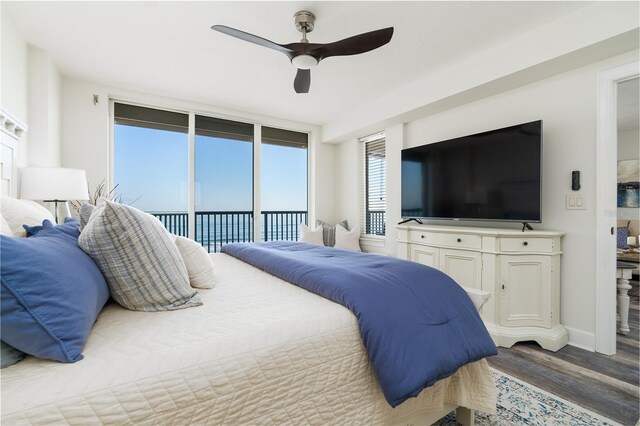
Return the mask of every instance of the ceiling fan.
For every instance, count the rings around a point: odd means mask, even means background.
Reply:
[[[213,25],[212,29],[248,42],[279,51],[286,55],[297,69],[297,73],[294,82],[295,93],[308,93],[310,85],[310,69],[317,65],[320,61],[328,57],[354,55],[367,52],[378,48],[388,43],[393,35],[394,28],[390,27],[361,34],[331,43],[320,44],[316,43],[310,43],[307,39],[307,34],[313,31],[315,19],[313,13],[306,11],[299,11],[294,16],[295,26],[303,35],[300,42],[287,44],[279,44],[252,34],[222,25]]]

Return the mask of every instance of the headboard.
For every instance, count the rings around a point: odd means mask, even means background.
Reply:
[[[27,126],[0,107],[0,195],[12,196],[17,198],[17,170],[16,159],[20,141],[24,136],[27,130]]]

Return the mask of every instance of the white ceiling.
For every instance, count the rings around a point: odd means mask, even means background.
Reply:
[[[316,124],[323,124],[347,111],[406,85],[428,73],[474,55],[588,5],[584,2],[230,2],[5,2],[1,3],[2,13],[8,12],[27,42],[49,52],[63,74],[111,86],[209,104],[215,106]],[[211,25],[224,24],[281,43],[297,42],[300,37],[293,24],[293,14],[299,10],[309,10],[317,16],[315,30],[308,36],[312,43],[330,42],[361,33],[389,26],[395,26],[395,33],[389,44],[377,50],[357,56],[328,58],[313,70],[310,94],[296,94],[292,88],[295,69],[282,53],[241,41],[211,30]]]

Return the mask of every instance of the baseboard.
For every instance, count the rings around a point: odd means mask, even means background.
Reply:
[[[594,352],[595,350],[595,334],[591,333],[565,326],[568,332],[569,338],[568,344],[575,347]]]

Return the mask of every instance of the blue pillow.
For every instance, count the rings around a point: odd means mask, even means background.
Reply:
[[[46,220],[42,227],[32,238],[21,238],[0,236],[0,261],[2,265],[0,303],[0,330],[3,341],[21,351],[38,357],[64,362],[75,362],[84,358],[81,354],[92,326],[109,296],[109,290],[103,277],[93,260],[80,249],[76,238],[62,231]]]
[[[0,368],[4,369],[20,361],[25,357],[24,353],[12,347],[4,342],[0,340]]]
[[[78,219],[68,217],[64,219],[64,224],[62,225],[55,226],[55,228],[63,232],[76,238],[77,239],[80,234],[80,223]],[[45,219],[43,225],[31,226],[26,225],[22,225],[25,230],[28,237],[32,236],[36,234],[40,231],[44,229],[44,224],[47,223],[53,227],[53,223]]]
[[[616,240],[618,249],[628,249],[629,247],[627,243],[628,231],[627,227],[618,227],[617,230],[617,236]]]

